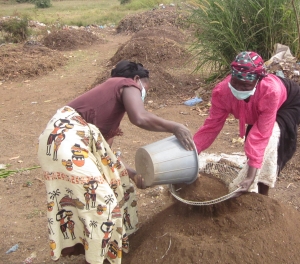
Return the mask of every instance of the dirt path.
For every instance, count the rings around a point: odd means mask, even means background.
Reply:
[[[57,109],[61,107],[93,84],[96,78],[120,45],[129,39],[130,35],[113,35],[109,33],[106,37],[106,43],[97,44],[87,49],[67,52],[61,52],[70,59],[68,64],[44,76],[24,81],[3,83],[0,87],[1,130],[0,143],[1,154],[0,159],[0,164],[12,164],[11,168],[27,168],[38,165],[36,153],[38,137],[48,121]],[[3,263],[20,263],[33,252],[38,253],[34,263],[54,263],[50,260],[47,228],[45,187],[42,181],[42,172],[40,168],[29,172],[19,173],[5,179],[0,179],[0,224],[0,237],[2,242],[0,246],[0,257]],[[169,136],[165,133],[153,133],[141,130],[131,125],[126,115],[121,125],[125,135],[115,140],[114,148],[122,151],[129,164],[134,165],[134,158],[135,152],[139,147]],[[179,99],[166,98],[165,103],[157,102],[146,104],[147,109],[162,117],[186,124],[194,133],[204,120],[205,116],[201,116],[192,108],[184,106]],[[140,198],[139,207],[141,227],[145,224],[173,202],[165,186],[158,186],[137,192]],[[287,170],[278,183],[275,189],[271,191],[270,197],[289,205],[293,208],[299,209],[300,203],[299,196],[299,171]],[[242,145],[232,142],[232,138],[237,138],[237,121],[227,123],[214,145],[210,148],[208,152],[223,153],[230,153],[242,150]],[[55,263],[80,263],[85,259],[81,256],[76,258],[62,259]],[[4,253],[15,244],[19,244],[19,248],[16,252],[9,254]],[[297,163],[298,155],[292,160]]]

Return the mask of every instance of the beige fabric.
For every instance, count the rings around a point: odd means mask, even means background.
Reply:
[[[137,203],[133,185],[129,179],[127,171],[124,166],[115,155],[99,131],[94,125],[88,124],[71,107],[63,107],[57,111],[39,138],[38,158],[41,166],[44,171],[44,176],[47,193],[48,210],[47,215],[51,254],[53,260],[57,260],[62,254],[73,253],[79,248],[85,251],[86,261],[92,264],[102,263],[107,258],[110,263],[116,264],[121,263],[122,249],[128,252],[128,235],[137,230]]]
[[[258,182],[264,183],[266,185],[272,188],[274,188],[277,177],[277,165],[278,147],[280,135],[280,129],[276,121],[268,144],[265,151],[264,158],[261,169],[257,170],[256,176],[253,183],[248,190],[250,192],[258,192]],[[238,175],[237,178],[232,181],[229,186],[229,192],[233,191],[237,189],[240,182],[246,178],[249,166],[246,164],[241,170]]]

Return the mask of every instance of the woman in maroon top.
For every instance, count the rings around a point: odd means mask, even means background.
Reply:
[[[188,128],[181,124],[161,118],[145,110],[144,105],[144,99],[149,88],[149,71],[144,68],[142,64],[131,62],[125,60],[118,63],[115,68],[111,71],[111,78],[67,104],[78,112],[84,119],[88,123],[94,124],[100,131],[111,147],[115,136],[123,134],[119,127],[121,121],[125,113],[127,113],[131,123],[145,130],[161,132],[168,132],[173,133],[187,150],[193,150],[193,142],[191,134]],[[129,175],[133,180],[136,173],[133,169],[127,167]],[[141,177],[135,177],[137,181],[141,181]],[[136,182],[139,188],[142,182]]]
[[[181,124],[161,118],[145,110],[143,102],[149,87],[149,72],[140,64],[128,61],[120,61],[111,72],[111,78],[75,99],[57,111],[39,138],[39,146],[38,157],[43,170],[48,197],[48,201],[56,204],[53,210],[48,212],[48,221],[51,225],[50,239],[55,245],[52,256],[52,260],[57,260],[60,256],[84,254],[87,263],[102,263],[106,258],[110,263],[121,264],[122,251],[128,251],[127,240],[129,235],[137,230],[137,212],[135,192],[133,185],[130,179],[134,181],[138,188],[144,188],[143,179],[132,169],[127,167],[111,149],[114,137],[122,134],[119,125],[126,111],[132,124],[146,130],[173,133],[187,150],[193,150],[193,141],[192,136],[188,128]],[[71,216],[74,222],[74,229],[70,235],[61,231],[59,222],[54,221],[57,212],[64,210],[61,217]],[[64,139],[54,153],[52,144],[60,133],[64,133]],[[87,190],[92,190],[93,199],[91,206],[87,204],[86,196]],[[105,224],[109,229],[109,233],[103,231],[100,227]],[[120,215],[114,212],[121,211]],[[51,136],[51,142],[47,139]],[[122,244],[127,246],[122,248]]]

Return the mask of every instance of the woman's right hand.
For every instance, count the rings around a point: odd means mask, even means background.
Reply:
[[[141,175],[137,175],[136,171],[130,167],[126,167],[129,177],[135,184],[137,188],[141,189],[145,189],[146,187],[144,180],[144,179]]]
[[[130,177],[132,181],[134,181],[135,184],[137,188],[141,189],[145,189],[146,187],[144,179],[141,175],[136,175],[138,174],[134,175],[133,177]]]
[[[174,128],[174,129],[173,133],[182,145],[186,150],[195,150],[195,146],[193,140],[192,135],[190,131],[187,127],[183,125],[178,123]]]

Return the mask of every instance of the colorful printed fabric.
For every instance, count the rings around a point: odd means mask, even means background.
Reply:
[[[237,78],[243,81],[255,81],[264,77],[267,75],[266,70],[263,59],[257,53],[253,52],[244,51],[237,55],[235,59],[231,64],[231,70],[232,76]]]
[[[129,248],[128,235],[137,230],[137,202],[135,196],[135,191],[124,165],[112,151],[97,128],[93,125],[88,123],[75,111],[67,106],[60,109],[49,122],[46,128],[39,138],[38,156],[41,166],[44,171],[44,176],[47,193],[47,215],[51,254],[52,260],[58,260],[59,256],[85,254],[86,262],[93,264],[102,263],[106,258],[110,263],[121,264],[122,250],[127,253]]]

